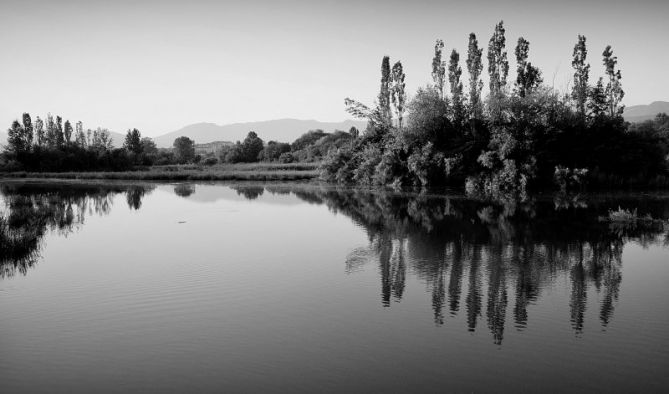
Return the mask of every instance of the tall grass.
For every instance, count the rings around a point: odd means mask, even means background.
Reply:
[[[108,171],[98,172],[16,172],[0,173],[0,177],[13,178],[48,178],[71,179],[103,179],[181,181],[195,180],[200,181],[231,181],[236,180],[247,181],[283,181],[310,180],[318,177],[318,163],[242,163],[244,164],[206,166],[196,165],[173,165],[149,167],[138,171],[130,171],[112,172]]]

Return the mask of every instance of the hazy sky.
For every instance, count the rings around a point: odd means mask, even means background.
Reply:
[[[593,80],[602,73],[601,52],[610,43],[622,69],[626,105],[645,104],[655,100],[669,100],[668,64],[669,0],[619,0],[399,1],[282,1],[278,0],[246,1],[114,1],[0,0],[0,124],[3,130],[25,111],[42,117],[48,112],[84,122],[85,127],[103,126],[121,132],[136,126],[144,135],[157,136],[195,122],[227,123],[293,117],[335,122],[349,117],[344,111],[343,99],[348,96],[372,104],[378,90],[382,55],[403,61],[409,93],[430,82],[431,62],[435,38],[444,38],[448,54],[455,47],[464,58],[469,33],[474,31],[485,48],[496,22],[504,19],[510,60],[520,35],[530,40],[530,60],[542,69],[546,82],[564,90],[570,82],[572,50],[578,33],[587,35]],[[514,62],[509,78],[515,79]]]

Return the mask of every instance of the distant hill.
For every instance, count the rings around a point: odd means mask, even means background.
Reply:
[[[641,122],[647,120],[652,119],[659,113],[663,112],[669,114],[669,102],[663,101],[656,101],[648,105],[640,105],[632,106],[625,108],[624,115],[625,120],[632,122]]]
[[[157,147],[166,148],[171,147],[175,139],[185,135],[199,144],[203,144],[218,141],[233,141],[243,140],[249,131],[254,131],[265,141],[273,140],[283,142],[292,142],[300,136],[310,130],[319,129],[329,132],[336,130],[348,131],[353,125],[363,132],[366,126],[366,122],[349,120],[341,122],[321,122],[313,120],[281,119],[276,120],[220,125],[209,123],[199,123],[190,125],[173,132],[154,138]]]
[[[110,134],[112,138],[112,143],[115,148],[122,148],[126,137],[125,134],[118,133],[116,132],[110,131]]]

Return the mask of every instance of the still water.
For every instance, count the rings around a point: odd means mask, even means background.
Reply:
[[[598,219],[620,206],[657,219],[669,219],[669,194],[541,195],[522,201],[484,201],[453,194],[403,194],[365,191],[301,184],[169,184],[0,181],[0,390],[4,392],[182,392],[205,391],[250,392],[529,392],[544,391],[665,392],[669,387],[669,228],[660,220],[615,225]]]

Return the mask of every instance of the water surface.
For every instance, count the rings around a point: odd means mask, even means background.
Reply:
[[[170,184],[3,181],[0,185],[0,384],[3,392],[229,391],[234,392],[434,391],[466,392],[569,391],[660,392],[669,387],[669,236],[661,220],[614,225],[598,219],[620,206],[657,219],[669,219],[669,194],[611,194],[568,196],[539,195],[526,201],[485,201],[452,194],[374,192],[301,184]]]

